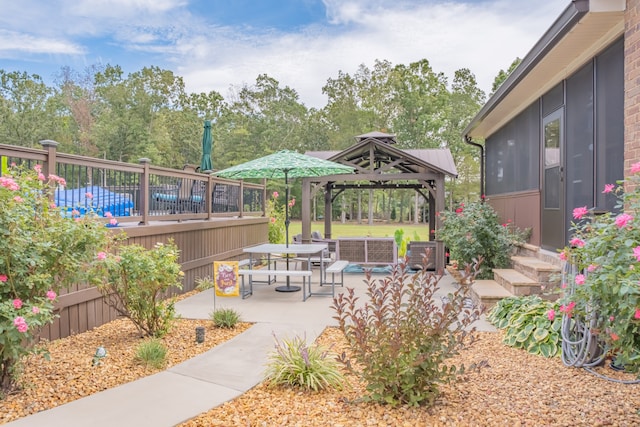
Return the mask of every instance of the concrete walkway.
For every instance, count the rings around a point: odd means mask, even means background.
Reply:
[[[248,330],[232,339],[196,357],[157,374],[68,403],[59,407],[32,415],[7,424],[11,427],[33,426],[62,427],[81,427],[174,426],[240,395],[262,381],[268,354],[274,349],[274,333],[279,339],[305,336],[308,341],[314,341],[327,326],[336,325],[330,297],[314,296],[303,302],[301,292],[283,293],[275,292],[273,286],[254,285],[254,295],[244,300],[240,298],[215,298],[215,308],[232,308],[241,314],[241,320],[254,323]],[[177,312],[184,318],[206,319],[214,309],[214,294],[211,289],[176,303]],[[358,295],[364,296],[366,288],[363,274],[345,274],[345,286],[355,288]],[[444,296],[456,287],[450,276],[445,276],[440,283],[438,295]],[[478,330],[496,330],[483,318],[475,324]],[[313,281],[317,284],[318,279],[316,271]]]

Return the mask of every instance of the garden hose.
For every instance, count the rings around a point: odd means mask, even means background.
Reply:
[[[591,331],[597,328],[597,318],[594,307],[598,305],[594,303],[592,309],[583,320],[582,316],[568,315],[565,311],[562,316],[561,331],[562,347],[561,356],[564,366],[582,368],[601,379],[624,384],[639,384],[640,380],[619,380],[596,372],[591,368],[601,365],[606,358],[609,350],[602,341]],[[572,279],[577,272],[577,267],[565,261],[562,271],[561,283],[566,284],[568,296],[574,295],[576,283]],[[582,273],[586,275],[587,271]]]

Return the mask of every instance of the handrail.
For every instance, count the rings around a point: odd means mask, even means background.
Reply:
[[[215,217],[244,216],[265,216],[266,185],[221,178],[209,174],[174,169],[152,165],[149,159],[140,159],[138,164],[99,159],[57,152],[57,141],[45,140],[40,142],[44,149],[38,149],[0,144],[0,157],[6,157],[10,163],[22,163],[30,167],[40,164],[45,174],[55,174],[65,179],[67,183],[66,187],[56,189],[55,197],[59,205],[70,210],[87,203],[97,208],[99,215],[109,212],[120,222],[137,222],[141,225],[147,225],[152,221],[201,219],[209,220]],[[93,199],[87,202],[85,190],[95,191],[96,199],[107,200],[101,205]]]

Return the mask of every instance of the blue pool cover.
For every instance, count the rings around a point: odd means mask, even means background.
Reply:
[[[76,189],[60,190],[55,190],[55,204],[64,211],[70,213],[74,208],[78,211],[80,215],[85,215],[88,211],[93,210],[100,216],[105,216],[108,211],[114,216],[130,216],[130,211],[135,205],[128,194],[115,193],[98,186],[91,186],[89,187],[81,187]],[[88,197],[89,193],[92,197]]]

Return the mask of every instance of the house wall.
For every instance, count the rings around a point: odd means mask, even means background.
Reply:
[[[540,197],[540,192],[537,190],[530,191],[491,196],[488,200],[490,204],[505,223],[509,222],[515,225],[522,230],[531,229],[532,233],[528,243],[533,245],[540,246]]]
[[[625,57],[624,70],[625,90],[624,121],[624,170],[628,171],[632,165],[640,160],[640,0],[628,0],[625,15]]]

